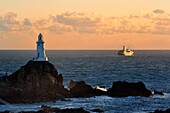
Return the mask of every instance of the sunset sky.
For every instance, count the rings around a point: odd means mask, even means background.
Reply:
[[[49,49],[60,50],[90,50],[88,49],[97,50],[107,50],[121,49],[124,44],[132,49],[140,49],[159,50],[163,49],[170,50],[170,0],[103,0],[35,0],[0,0],[0,49],[35,49],[36,45],[37,37],[40,32],[43,34],[45,43],[45,48],[51,50]]]

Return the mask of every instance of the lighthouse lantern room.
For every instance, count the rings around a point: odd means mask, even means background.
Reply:
[[[40,33],[38,37],[38,41],[36,42],[37,44],[36,57],[32,60],[37,61],[48,61],[48,57],[47,59],[44,48],[44,43],[42,34]]]

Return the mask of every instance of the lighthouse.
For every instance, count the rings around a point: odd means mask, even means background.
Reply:
[[[37,44],[36,57],[35,56],[34,61],[48,61],[48,57],[47,59],[44,48],[44,43],[42,34],[40,33],[38,36],[38,41],[36,42]]]

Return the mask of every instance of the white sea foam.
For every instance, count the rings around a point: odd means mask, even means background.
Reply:
[[[170,98],[170,93],[164,93],[164,95],[154,95],[153,98]]]

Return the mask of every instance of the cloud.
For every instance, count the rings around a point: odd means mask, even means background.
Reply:
[[[54,16],[50,16],[50,17],[45,19],[41,19],[37,21],[34,23],[34,27],[36,30],[45,31],[53,32],[54,33],[55,32],[56,33],[71,32],[72,31],[72,27],[68,25],[62,24],[56,21]]]
[[[0,30],[3,31],[9,31],[10,29],[6,26],[2,24],[0,26]]]
[[[33,25],[32,24],[29,19],[25,18],[23,23],[25,24],[23,25],[29,26]]]
[[[24,20],[20,20],[17,15],[17,13],[9,12],[7,13],[6,13],[0,16],[0,30],[3,31],[22,31],[29,30],[32,28],[27,26],[29,26],[32,25],[30,21],[28,20],[30,19],[25,18]]]
[[[19,21],[17,19],[17,14],[12,12],[9,12],[4,15],[3,16],[1,19],[3,19],[1,20],[7,24],[19,24]]]
[[[152,12],[148,12],[141,14],[135,14],[127,16],[113,16],[107,17],[102,15],[94,14],[96,13],[78,12],[67,12],[60,14],[54,15],[50,15],[49,17],[41,19],[34,21],[27,18],[21,19],[19,19],[16,13],[14,13],[10,12],[2,15],[0,15],[0,31],[28,31],[32,31],[33,29],[40,32],[42,31],[46,31],[50,33],[61,33],[76,32],[82,34],[80,33],[93,34],[112,35],[116,33],[131,33],[144,34],[142,33],[149,34],[155,34],[170,35],[169,31],[170,29],[170,15],[165,13],[165,11],[158,9],[157,9]]]
[[[97,28],[98,30],[101,23],[102,25],[102,18],[99,16],[97,16],[93,13],[88,13],[80,12],[82,13],[71,12],[67,12],[59,15],[56,15],[55,20],[55,22],[57,22],[64,25],[69,26],[75,31],[77,32],[84,33],[96,33],[98,32]]]
[[[158,14],[164,14],[165,12],[166,11],[159,9],[157,9],[153,11],[153,13]]]
[[[58,21],[60,23],[68,25],[81,26],[93,26],[99,23],[101,18],[99,17],[95,17],[95,15],[93,14],[80,13],[72,12],[66,12],[68,13],[64,13],[60,15],[57,15],[56,17],[56,21]]]

